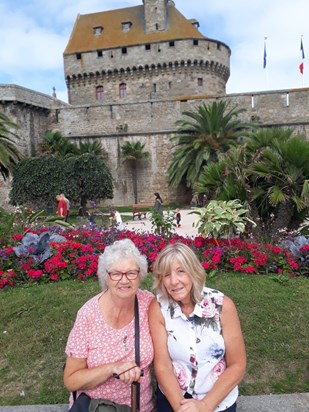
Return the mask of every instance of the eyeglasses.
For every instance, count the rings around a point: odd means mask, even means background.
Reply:
[[[107,272],[111,279],[111,280],[115,281],[119,281],[123,278],[124,274],[128,280],[133,280],[137,278],[140,272],[139,268],[138,270],[132,270],[125,272]]]

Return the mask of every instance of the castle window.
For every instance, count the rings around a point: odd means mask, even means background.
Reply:
[[[159,28],[159,26],[157,22],[155,26],[156,30],[160,29]]]
[[[76,58],[77,60],[81,60],[81,53],[76,53]]]
[[[126,83],[121,83],[119,86],[119,97],[122,98],[126,97],[127,95],[127,87]]]
[[[169,43],[169,47],[175,47],[175,42],[174,41],[170,41]]]
[[[125,33],[126,32],[130,30],[132,26],[132,23],[129,21],[125,21],[127,22],[122,22],[122,29]]]
[[[219,43],[217,43],[217,49],[220,50],[221,46],[221,44]]]
[[[196,46],[200,45],[199,44],[199,41],[196,39],[193,40],[193,45]]]
[[[203,78],[198,78],[197,80],[198,86],[203,86]]]
[[[122,47],[122,54],[127,54],[127,47]]]
[[[199,22],[195,19],[191,19],[191,23],[194,27],[198,29],[200,26]]]
[[[157,86],[155,82],[153,85],[153,92],[156,93],[157,91]]]
[[[146,44],[145,46],[145,50],[149,51],[150,49],[151,51],[151,45],[150,44]]]
[[[97,57],[102,57],[103,55],[103,51],[101,50],[97,50]]]
[[[102,35],[101,34],[103,30],[103,27],[101,26],[97,26],[93,27],[93,34],[96,36]]]
[[[170,81],[169,80],[168,85],[168,86],[170,90],[172,86],[172,82]]]
[[[101,101],[103,100],[104,96],[104,90],[103,86],[97,86],[96,89],[96,100]]]

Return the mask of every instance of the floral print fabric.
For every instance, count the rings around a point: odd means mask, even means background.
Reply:
[[[135,342],[134,319],[122,329],[114,329],[106,323],[99,307],[99,299],[102,295],[102,292],[88,301],[78,312],[74,326],[70,333],[66,348],[66,355],[78,358],[87,358],[87,363],[89,368],[112,362],[135,361]],[[139,290],[137,294],[139,305],[140,341],[140,351],[141,367],[144,371],[144,376],[140,378],[141,387],[140,394],[141,392],[140,404],[142,412],[148,412],[153,411],[151,379],[149,367],[153,359],[153,347],[148,324],[148,309],[153,296],[150,292]],[[82,391],[94,399],[105,398],[123,404],[131,405],[131,386],[111,377],[101,385],[89,390]]]
[[[190,394],[196,399],[202,399],[211,389],[218,378],[226,369],[225,356],[225,347],[224,340],[222,335],[220,317],[222,309],[224,296],[221,292],[205,287],[202,292],[202,299],[196,304],[194,309],[188,318],[183,313],[178,303],[164,299],[161,295],[157,297],[163,315],[168,336],[168,348],[170,356],[172,360],[174,372],[176,376],[181,389]],[[230,406],[236,401],[238,394],[238,389],[236,386],[215,410],[219,411],[224,410]]]

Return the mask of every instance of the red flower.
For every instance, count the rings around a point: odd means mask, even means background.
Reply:
[[[272,252],[275,254],[278,254],[282,252],[282,249],[279,247],[276,246],[272,248]]]
[[[309,244],[307,244],[305,245],[298,250],[302,253],[304,252],[309,251]]]
[[[28,276],[32,278],[33,279],[37,279],[41,277],[43,273],[43,271],[42,270],[38,270],[30,269],[28,272]]]
[[[11,237],[16,240],[21,241],[21,240],[23,237],[23,235],[19,234],[15,234]]]

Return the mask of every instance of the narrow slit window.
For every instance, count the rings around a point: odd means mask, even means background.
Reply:
[[[126,83],[121,83],[119,86],[119,97],[122,98],[126,97],[127,95],[127,87]]]
[[[104,90],[103,86],[97,86],[96,89],[96,100],[101,101],[104,99]]]

